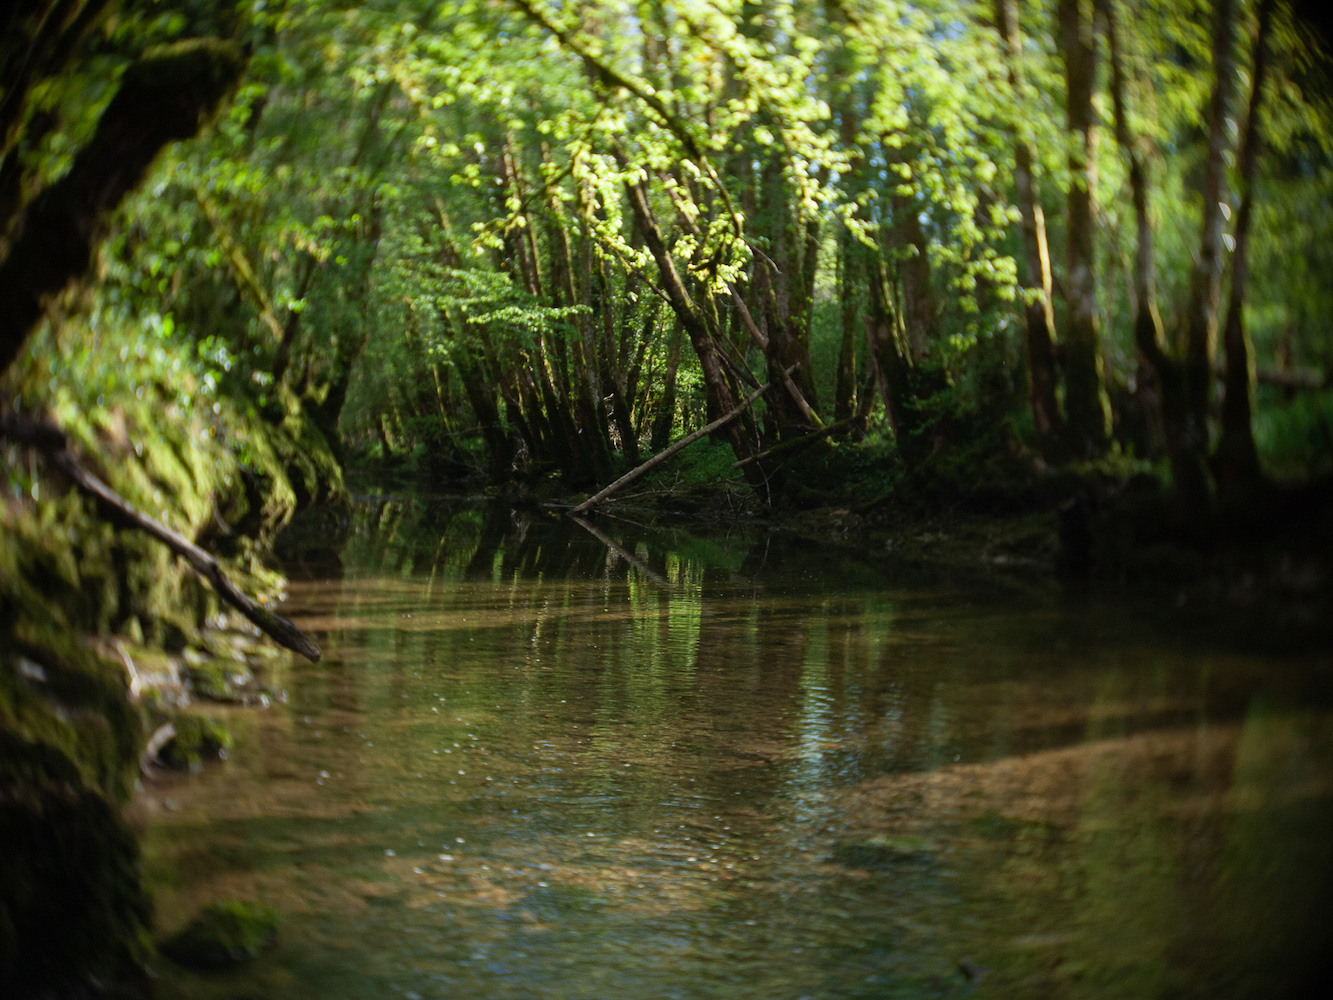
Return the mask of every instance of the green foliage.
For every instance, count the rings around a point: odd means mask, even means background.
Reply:
[[[1333,475],[1333,390],[1325,389],[1317,393],[1304,393],[1289,401],[1273,401],[1258,410],[1255,425],[1255,437],[1262,456],[1274,473],[1286,480],[1303,480]]]

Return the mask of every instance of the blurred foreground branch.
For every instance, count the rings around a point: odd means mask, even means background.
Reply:
[[[68,447],[68,440],[60,427],[42,419],[12,414],[0,417],[0,437],[37,449],[81,491],[95,499],[115,522],[142,531],[165,545],[176,555],[184,559],[196,573],[208,581],[221,599],[239,611],[260,630],[284,647],[299,653],[313,662],[321,658],[321,651],[289,620],[263,607],[243,592],[227,577],[214,557],[171,529],[136,509],[84,466]]]

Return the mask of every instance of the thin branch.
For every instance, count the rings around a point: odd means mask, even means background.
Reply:
[[[787,440],[759,453],[733,463],[732,469],[739,469],[777,454],[796,451],[826,436],[832,435],[857,423],[857,418],[849,418],[796,438]]]
[[[231,262],[234,270],[241,283],[253,296],[259,308],[261,317],[280,344],[284,338],[284,327],[275,314],[267,293],[260,282],[244,252],[229,231],[216,204],[202,190],[196,190],[195,194],[215,235]]]
[[[559,28],[529,0],[512,0],[516,5],[533,21],[553,34],[562,45],[581,59],[605,83],[628,91],[649,106],[659,117],[662,122],[679,140],[691,158],[706,172],[723,200],[735,237],[743,240],[743,227],[738,213],[725,187],[708,158],[692,133],[679,116],[672,112],[650,86],[633,80],[594,55],[570,32]]]

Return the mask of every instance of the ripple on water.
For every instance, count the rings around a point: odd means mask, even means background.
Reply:
[[[284,918],[277,948],[240,970],[209,978],[162,964],[161,997],[519,997],[846,998],[968,995],[979,981],[998,996],[1240,995],[1296,989],[1329,943],[1321,910],[1332,886],[1333,725],[1326,665],[1186,641],[1150,628],[1124,608],[970,592],[947,580],[908,585],[900,571],[883,578],[837,554],[777,537],[701,537],[615,523],[606,529],[645,566],[628,565],[574,525],[516,513],[503,540],[483,535],[475,508],[406,506],[391,522],[364,512],[343,556],[343,578],[293,584],[289,608],[302,626],[322,633],[325,661],[274,668],[288,703],[233,716],[236,741],[226,765],[146,790],[135,806],[145,823],[145,868],[166,934],[218,897],[265,901]]]

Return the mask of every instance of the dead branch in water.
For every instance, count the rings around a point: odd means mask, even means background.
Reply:
[[[679,440],[621,477],[571,510],[570,515],[577,515],[600,503],[620,488],[636,480],[677,452],[703,437],[714,432],[737,418],[771,387],[766,383],[750,395],[730,412]],[[786,371],[789,377],[796,365]]]

